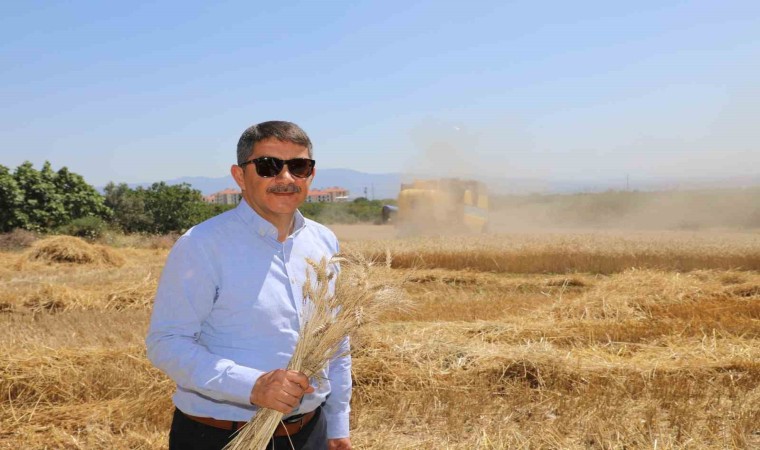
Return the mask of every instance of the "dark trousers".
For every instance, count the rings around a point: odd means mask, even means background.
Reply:
[[[217,428],[194,421],[175,408],[173,419],[169,436],[169,450],[220,450],[236,436],[234,432]],[[320,407],[309,423],[297,433],[291,436],[273,437],[267,446],[267,450],[290,450],[294,448],[298,450],[327,450],[326,420]]]

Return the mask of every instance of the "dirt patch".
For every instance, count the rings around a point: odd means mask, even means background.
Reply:
[[[19,250],[27,248],[33,245],[39,238],[38,234],[22,229],[16,229],[8,233],[4,233],[0,234],[0,250]]]

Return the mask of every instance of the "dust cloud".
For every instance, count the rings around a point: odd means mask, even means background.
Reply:
[[[650,230],[756,229],[760,229],[760,187],[745,189],[723,189],[682,191],[638,192],[613,191],[600,193],[555,195],[493,196],[490,214],[491,230],[498,232],[573,229]]]
[[[405,184],[417,179],[455,178],[481,181],[488,186],[490,201],[489,229],[493,231],[534,230],[571,228],[600,229],[660,229],[693,230],[709,228],[760,228],[760,127],[755,126],[760,118],[760,90],[743,90],[722,96],[709,93],[703,103],[697,100],[684,104],[675,101],[686,92],[661,93],[662,99],[650,98],[608,110],[602,119],[594,120],[588,111],[564,111],[551,118],[528,120],[512,118],[509,126],[491,125],[478,127],[471,124],[429,120],[412,129],[409,136],[418,151],[410,157],[409,171],[402,176]],[[423,221],[421,228],[432,228],[432,220]]]

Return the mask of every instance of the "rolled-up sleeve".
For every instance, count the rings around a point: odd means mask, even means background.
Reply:
[[[250,405],[250,395],[255,382],[264,373],[254,368],[246,367],[212,353],[198,341],[201,330],[201,325],[212,309],[219,287],[219,278],[214,269],[213,261],[191,236],[185,234],[175,245],[168,257],[162,273],[154,304],[149,331],[146,339],[147,353],[150,361],[183,388],[191,390],[216,400]]]

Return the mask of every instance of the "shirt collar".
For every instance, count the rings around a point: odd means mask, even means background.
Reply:
[[[306,225],[306,221],[300,210],[296,210],[294,217],[294,222],[293,233],[291,234],[295,235],[299,233]]]
[[[278,236],[278,232],[275,226],[265,219],[260,216],[243,198],[235,209],[237,213],[246,224],[256,233],[260,236],[269,236],[276,239]],[[306,225],[306,220],[300,211],[296,210],[294,217],[294,222],[293,233],[290,235],[295,235],[301,231]]]

